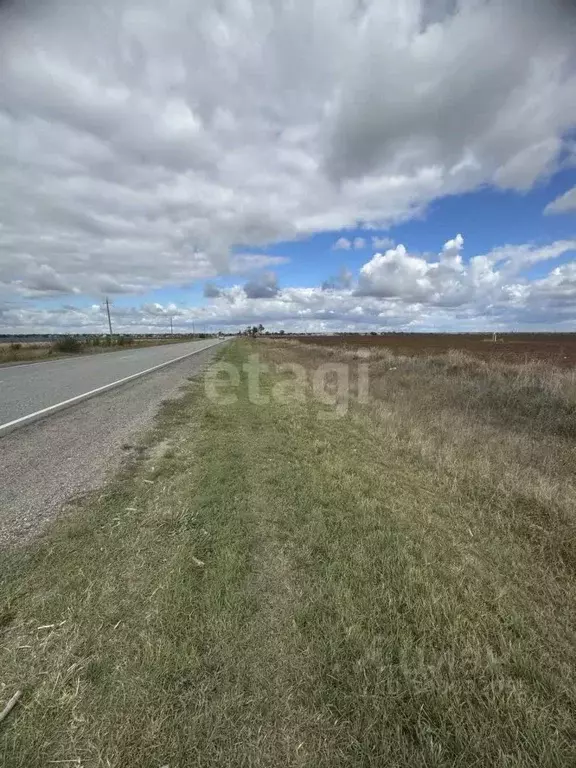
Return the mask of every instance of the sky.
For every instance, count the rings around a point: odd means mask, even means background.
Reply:
[[[259,322],[272,331],[387,331],[576,330],[576,5],[567,0],[162,0],[3,0],[0,4],[0,333],[102,333],[108,329],[102,302],[109,296],[116,332],[151,332],[199,330],[234,331]]]

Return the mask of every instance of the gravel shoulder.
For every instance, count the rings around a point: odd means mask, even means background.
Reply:
[[[218,345],[167,367],[10,434],[0,439],[0,547],[26,542],[41,532],[45,526],[57,517],[68,499],[99,487],[131,452],[131,446],[140,432],[150,425],[162,401],[176,398],[187,377],[198,375],[219,349]]]

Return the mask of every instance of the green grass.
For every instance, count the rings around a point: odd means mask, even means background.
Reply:
[[[576,589],[571,555],[575,529],[568,512],[574,491],[569,466],[560,467],[559,457],[571,457],[572,444],[554,428],[546,438],[551,464],[533,452],[522,415],[498,426],[466,408],[471,390],[487,371],[474,372],[465,360],[458,369],[383,359],[373,364],[373,401],[336,420],[319,420],[317,402],[250,404],[243,382],[237,403],[221,407],[206,400],[200,382],[192,382],[182,401],[166,405],[138,460],[100,493],[80,502],[68,519],[32,548],[4,553],[0,565],[0,705],[22,687],[23,700],[0,728],[0,762],[8,768],[46,766],[50,761],[79,759],[82,767],[285,766],[563,766],[576,764]],[[265,341],[228,344],[223,355],[239,366],[255,348],[271,361],[295,360],[311,369],[328,352]],[[264,380],[268,392],[279,377],[273,373]],[[432,388],[437,410],[423,397]],[[499,478],[507,459],[511,477]]]

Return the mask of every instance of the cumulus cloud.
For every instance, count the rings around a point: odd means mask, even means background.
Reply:
[[[353,275],[347,268],[343,266],[337,275],[329,278],[323,282],[321,288],[325,291],[330,290],[349,289],[353,283]]]
[[[7,3],[0,12],[0,211],[0,281],[4,295],[20,297],[28,292],[141,293],[153,288],[180,285],[236,271],[230,253],[319,232],[365,225],[381,227],[410,218],[438,196],[465,191],[486,183],[523,190],[556,167],[574,119],[572,95],[576,90],[573,62],[574,19],[569,3],[544,3],[533,0],[462,0],[450,3],[412,0],[397,6],[372,0],[319,0],[312,2],[173,0],[164,6],[155,0],[53,0],[47,3]]]
[[[545,214],[556,214],[565,213],[573,211],[576,211],[576,186],[575,186],[559,197],[547,205],[544,211]]]
[[[244,286],[244,292],[247,298],[252,299],[265,299],[275,297],[279,292],[279,288],[276,274],[273,272],[264,272],[257,278],[248,282]]]
[[[101,310],[48,310],[33,306],[36,298],[134,294],[233,274],[249,280],[214,297],[213,317],[243,323],[264,310],[285,323],[412,322],[420,305],[473,307],[480,294],[495,308],[499,301],[528,302],[533,290],[522,280],[518,265],[540,257],[541,250],[524,245],[495,263],[493,253],[463,261],[457,238],[432,261],[379,237],[371,240],[377,255],[363,267],[356,290],[337,277],[331,290],[279,288],[276,280],[249,279],[252,272],[277,268],[286,258],[263,254],[268,244],[328,231],[383,230],[422,212],[433,199],[489,184],[523,191],[554,170],[562,157],[574,157],[573,126],[575,16],[568,2],[525,0],[412,0],[396,5],[375,0],[300,0],[289,4],[268,0],[173,0],[163,5],[154,0],[54,0],[3,4],[0,11],[0,322],[3,327],[93,327],[101,321]],[[139,307],[121,316],[127,327],[146,327],[156,316]],[[571,274],[565,270],[538,289],[565,291]],[[366,248],[366,238],[340,238],[338,248],[351,251]],[[548,213],[571,208],[573,190],[547,206]],[[187,309],[189,319],[203,314],[204,308]]]
[[[331,107],[330,143],[324,162],[327,172],[339,180],[384,173],[391,181],[412,178],[424,168],[438,169],[438,181],[445,189],[490,180],[503,187],[526,189],[540,176],[552,171],[557,161],[563,133],[573,122],[572,97],[575,82],[570,60],[574,36],[574,13],[569,3],[542,3],[535,0],[491,0],[482,2],[464,1],[449,5],[444,15],[432,22],[422,13],[430,3],[408,2],[393,11],[387,4],[369,2],[357,29],[363,44],[360,49],[348,45],[347,74]]]
[[[457,235],[442,246],[436,256],[411,252],[402,244],[375,255],[361,268],[357,283],[347,268],[318,287],[279,287],[275,273],[264,273],[245,284],[212,291],[205,306],[193,307],[147,303],[135,307],[112,306],[115,328],[124,332],[157,332],[167,329],[167,317],[173,317],[175,331],[190,331],[201,323],[211,330],[233,331],[246,326],[262,323],[269,329],[320,332],[347,330],[448,330],[473,331],[493,329],[572,329],[576,294],[576,261],[556,262],[576,249],[576,240],[557,241],[546,245],[503,245],[483,254],[464,257],[464,237]],[[100,304],[82,308],[70,305],[54,308],[21,307],[8,303],[0,306],[0,326],[12,332],[63,332],[68,331],[101,332],[106,329],[106,317]],[[530,278],[533,266],[538,265],[539,278]]]
[[[79,291],[74,286],[67,282],[50,266],[46,264],[35,265],[31,263],[26,270],[25,275],[19,282],[23,289],[24,294],[32,297],[74,293]]]
[[[234,254],[230,260],[230,274],[245,274],[252,271],[262,269],[273,266],[279,266],[290,262],[289,257],[273,256],[262,254]]]
[[[530,266],[557,258],[576,249],[576,240],[558,241],[547,246],[539,247],[528,245],[499,247],[489,253],[472,256],[466,264],[461,257],[465,239],[459,233],[455,238],[447,241],[436,259],[432,260],[421,254],[409,253],[404,245],[400,244],[384,253],[378,253],[360,269],[357,295],[394,299],[436,307],[459,307],[470,304],[486,309],[498,302],[507,305],[513,304],[515,298],[526,298],[532,290],[531,283],[523,274]]]
[[[383,237],[373,236],[371,240],[372,248],[376,251],[384,250],[393,247],[394,242],[391,238],[384,236]]]
[[[341,237],[333,244],[333,250],[350,250],[352,247],[352,242],[349,238]]]
[[[571,313],[576,299],[576,262],[571,262],[554,268],[547,276],[534,282],[530,288],[531,297],[537,297],[540,302],[540,308],[544,309],[546,313],[556,313],[560,309],[564,309]]]
[[[212,283],[205,283],[203,291],[203,296],[206,298],[219,298],[222,294],[222,290]]]
[[[154,303],[147,303],[142,305],[141,310],[143,314],[152,316],[153,317],[163,317],[161,318],[171,317],[175,315],[180,315],[184,312],[174,304],[170,304],[165,306],[156,302]]]
[[[364,250],[367,246],[367,242],[365,238],[358,236],[353,239],[349,239],[344,237],[341,237],[333,244],[332,249],[335,250]]]

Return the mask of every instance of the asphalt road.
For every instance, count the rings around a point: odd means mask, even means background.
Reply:
[[[214,344],[213,340],[197,341],[90,355],[83,355],[76,358],[4,367],[0,367],[0,428],[8,423],[116,381]]]
[[[0,438],[0,548],[26,542],[41,533],[43,528],[66,509],[69,500],[100,487],[135,450],[140,434],[153,424],[154,417],[161,403],[179,396],[181,388],[190,377],[198,376],[220,347],[212,347],[90,399],[81,402],[34,423],[23,427]],[[23,370],[40,386],[45,377],[43,363]],[[185,345],[163,349],[163,354],[178,357]],[[138,356],[143,367],[150,361],[157,362],[159,357]],[[0,369],[0,379],[6,375],[7,369]],[[99,360],[116,354],[99,355]],[[66,370],[66,362],[62,362],[62,371]],[[153,352],[148,348],[138,352]],[[51,369],[57,364],[49,363]]]

